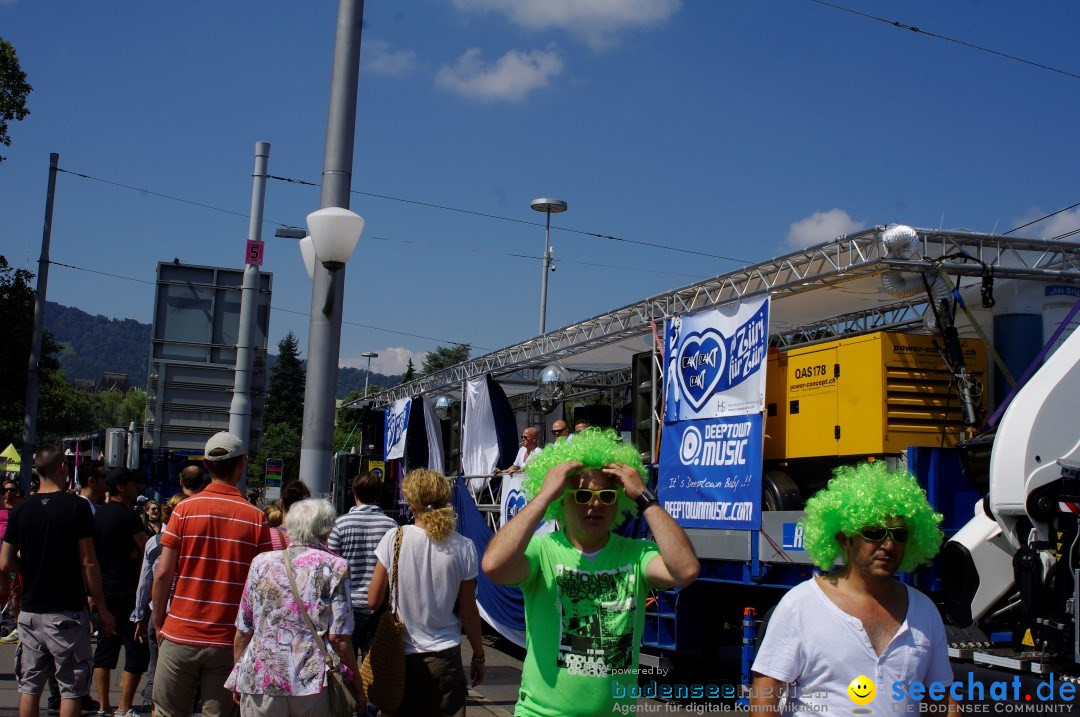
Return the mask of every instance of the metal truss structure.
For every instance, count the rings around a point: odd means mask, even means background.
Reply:
[[[371,396],[373,406],[383,406],[403,398],[439,392],[457,392],[463,381],[492,372],[502,382],[535,385],[535,377],[543,367],[628,338],[663,332],[662,324],[669,317],[724,305],[745,298],[769,294],[775,306],[784,299],[849,286],[892,270],[938,272],[938,267],[953,276],[973,276],[992,268],[995,279],[1010,278],[1080,284],[1080,243],[945,230],[917,229],[921,244],[921,259],[897,260],[885,256],[881,235],[886,226],[879,226],[661,294],[476,358]],[[811,316],[787,326],[774,328],[772,345],[790,347],[838,336],[914,326],[928,308],[925,299],[878,299],[876,306],[852,305],[850,312],[833,313],[830,318]],[[575,387],[595,382],[596,388],[629,383],[628,371],[581,373],[575,380]]]

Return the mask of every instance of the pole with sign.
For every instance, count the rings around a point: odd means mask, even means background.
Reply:
[[[283,459],[267,459],[265,465],[265,502],[271,502],[280,499],[281,495],[281,490],[283,466]]]

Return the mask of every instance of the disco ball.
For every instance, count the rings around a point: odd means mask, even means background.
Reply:
[[[540,375],[538,385],[539,392],[551,398],[559,398],[571,393],[572,387],[572,377],[569,371],[561,365],[553,364],[543,369]]]
[[[444,394],[437,397],[434,401],[434,411],[437,417],[441,420],[449,420],[451,416],[451,412],[454,401],[454,397]]]
[[[541,390],[537,390],[532,397],[531,402],[532,408],[541,414],[546,415],[554,411],[558,404],[554,398],[543,394]]]

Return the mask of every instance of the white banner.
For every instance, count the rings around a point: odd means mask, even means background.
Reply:
[[[385,421],[385,449],[384,456],[385,460],[401,459],[404,455],[405,443],[411,403],[411,399],[400,399],[387,409]]]
[[[499,456],[499,447],[487,384],[485,377],[478,377],[467,382],[462,430],[462,470],[465,476],[485,476],[491,473]]]
[[[768,344],[769,298],[740,302],[691,315],[674,317],[668,321],[665,343],[665,423],[687,420],[739,416],[763,411],[765,399],[765,372]]]
[[[423,401],[424,416],[428,447],[428,469],[443,474],[444,470],[442,442],[442,432],[441,423],[435,414],[433,400],[428,396],[424,396]]]

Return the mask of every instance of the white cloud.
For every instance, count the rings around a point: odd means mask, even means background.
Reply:
[[[378,39],[369,39],[362,43],[362,57],[361,68],[378,74],[390,76],[402,76],[414,70],[417,65],[417,54],[410,50],[394,50],[392,44],[384,40]]]
[[[866,227],[866,223],[853,220],[846,211],[836,208],[825,212],[816,211],[810,216],[795,222],[790,225],[786,240],[789,246],[796,249],[801,249],[819,243],[833,239],[841,235],[853,233]]]
[[[1057,214],[1050,218],[1019,230],[1014,235],[1024,237],[1053,238],[1080,229],[1080,207]],[[1015,226],[1020,226],[1036,220],[1048,213],[1037,208],[1031,210],[1027,215],[1016,222]],[[1063,237],[1068,241],[1080,241],[1080,237],[1075,236]]]
[[[415,352],[402,347],[386,347],[375,351],[379,356],[371,359],[371,368],[372,372],[391,376],[403,374],[406,370],[409,359],[413,360],[414,366],[418,371],[427,352]],[[341,359],[341,366],[366,369],[368,360],[366,357],[357,356]]]
[[[526,52],[511,50],[492,64],[485,63],[480,48],[470,48],[451,66],[444,66],[437,73],[436,84],[442,88],[472,99],[483,101],[502,101],[519,102],[534,90],[548,85],[550,79],[562,71],[563,63],[556,49],[550,46],[549,49]]]
[[[600,49],[610,44],[614,34],[629,28],[652,27],[665,22],[681,7],[682,0],[530,0],[454,0],[454,6],[463,11],[492,13],[504,16],[511,23],[532,30],[561,29],[577,37],[596,49]]]

